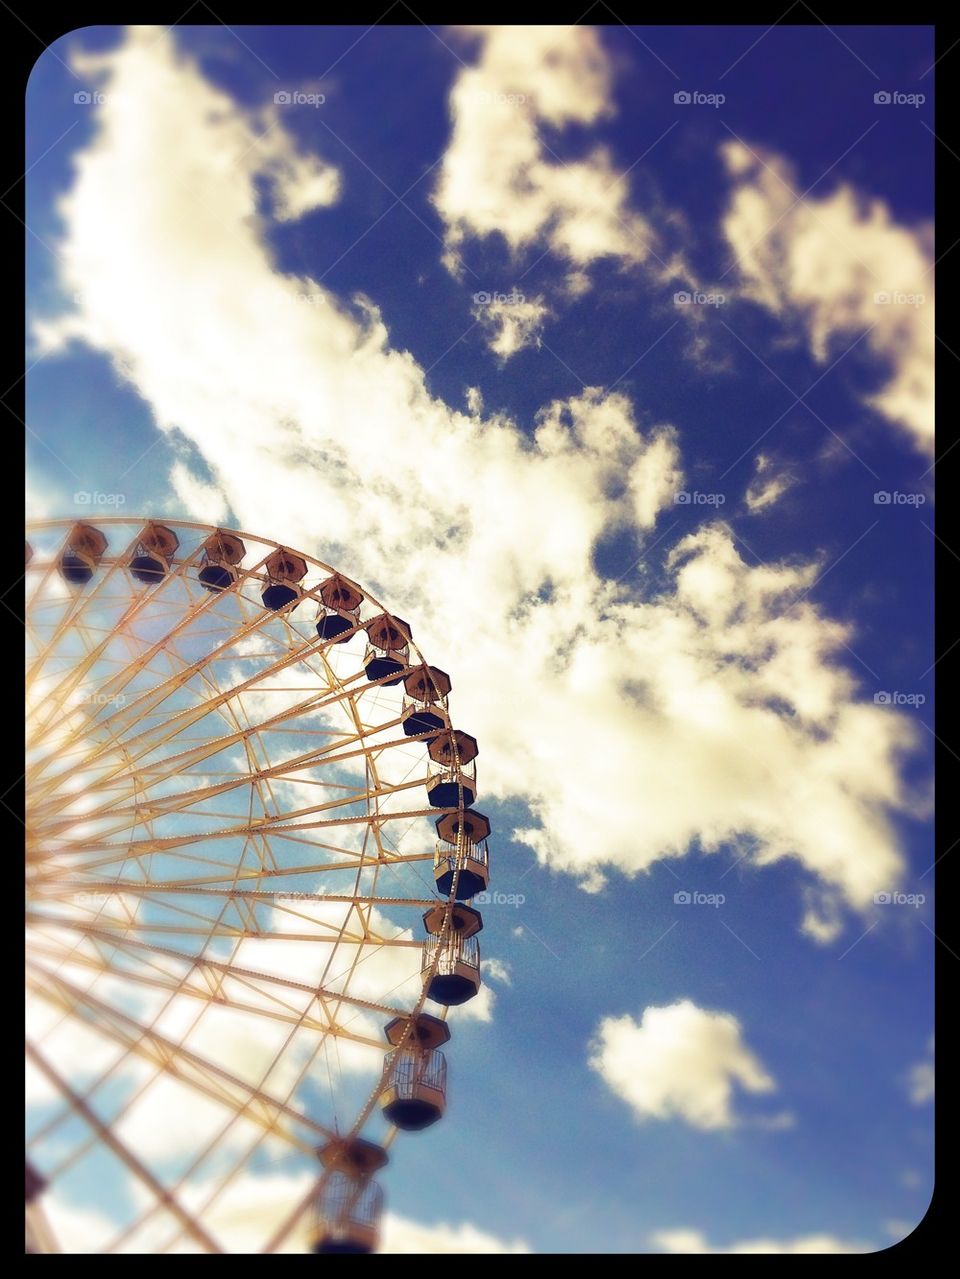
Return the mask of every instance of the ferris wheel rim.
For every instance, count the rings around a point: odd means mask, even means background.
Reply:
[[[298,550],[294,551],[289,544],[224,525],[215,525],[204,522],[131,515],[101,515],[94,509],[76,518],[68,517],[27,521],[28,535],[62,530],[67,533],[79,524],[88,523],[110,527],[125,527],[135,530],[158,524],[173,530],[188,530],[194,533],[212,535],[218,533],[228,534],[250,542],[259,548],[270,548],[274,551],[287,550],[303,559],[308,565],[325,574],[343,576],[341,571],[314,556]],[[327,1168],[318,1176],[304,1200],[269,1240],[264,1251],[273,1251],[283,1243],[284,1239],[335,1168],[335,1162],[333,1168]],[[351,1138],[359,1135],[370,1116],[382,1091],[389,1054],[387,1049],[383,1049],[383,1065],[378,1082],[357,1115],[349,1134]],[[415,905],[420,909],[426,900],[433,906],[445,902],[452,904],[455,899],[452,894],[448,899],[441,896],[405,901],[399,898],[391,899],[378,897],[373,891],[366,897],[356,892],[349,899],[352,904],[351,909],[345,912],[345,920],[359,901],[371,906],[376,902],[389,900],[397,905]],[[381,1006],[380,1011],[400,1014],[406,1022],[400,1041],[401,1046],[411,1034],[416,1021],[422,1014],[428,995],[429,981],[425,981],[413,1008],[408,1012]],[[179,567],[181,577],[190,565],[195,562],[199,553],[199,546],[188,556],[183,555],[171,558],[171,573],[153,586],[148,586],[141,596],[147,597],[160,588],[162,583],[174,575],[174,566]],[[380,609],[387,618],[395,616],[377,597],[364,586],[361,590],[362,596],[372,607]],[[255,570],[242,570],[231,590],[239,595],[241,584],[251,579],[261,580]],[[109,554],[104,552],[103,561],[105,567],[120,567],[123,553]],[[426,666],[420,646],[408,635],[409,650],[415,654],[422,666]],[[301,599],[315,598],[322,605],[317,593],[319,588],[315,586],[302,591]],[[39,560],[33,565],[34,571],[46,567],[49,571],[56,562]],[[394,1126],[389,1133],[385,1144],[392,1144],[398,1130]],[[432,976],[439,961],[439,949],[437,947],[430,976]],[[357,864],[357,875],[363,868],[364,862],[362,854]],[[382,867],[378,863],[374,870],[374,885]],[[448,1010],[445,1006],[439,1015],[442,1020],[446,1019]],[[377,949],[391,942],[380,938]],[[338,992],[338,997],[343,1001],[347,991],[346,986],[343,992]],[[449,732],[453,738],[454,731],[448,717]],[[418,856],[422,861],[432,855],[427,853]],[[349,896],[345,894],[335,900],[347,901]],[[266,560],[264,556],[256,567],[261,567]],[[322,1038],[325,1043],[328,1034],[337,1033],[328,1031]],[[189,956],[179,955],[180,959],[189,959]],[[324,894],[316,894],[317,898],[323,898]],[[362,948],[357,946],[357,957]],[[264,1078],[272,1072],[273,1065]],[[82,598],[82,590],[76,593]],[[190,891],[189,885],[182,891]],[[296,634],[296,627],[290,626]],[[408,668],[415,664],[408,662]],[[361,748],[366,755],[367,748]],[[32,570],[28,566],[27,575]],[[417,741],[416,736],[409,741]],[[357,735],[362,739],[362,732]]]

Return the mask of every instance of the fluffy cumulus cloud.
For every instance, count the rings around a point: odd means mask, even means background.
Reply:
[[[747,295],[779,315],[801,317],[814,358],[826,366],[860,337],[884,368],[880,386],[867,400],[874,409],[907,432],[921,450],[932,452],[934,425],[934,289],[930,232],[927,228],[911,229],[897,224],[884,201],[866,199],[844,184],[828,196],[798,198],[797,180],[786,162],[774,155],[753,152],[738,142],[727,143],[723,151],[734,186],[724,225]]]
[[[227,512],[225,499],[221,491],[214,485],[208,483],[191,471],[183,462],[178,461],[173,464],[170,473],[170,482],[174,492],[183,504],[197,519],[210,524],[219,525],[225,520]]]
[[[241,1109],[253,1090],[302,1110],[294,1095],[307,1072],[328,1076],[333,1049],[317,1037],[325,1019],[312,991],[279,987],[255,974],[297,975],[333,991],[345,988],[343,977],[321,979],[332,955],[329,927],[344,920],[344,908],[301,902],[293,915],[274,910],[272,929],[304,937],[314,920],[314,941],[245,939],[230,951],[231,974],[222,977],[216,1003],[208,1002],[191,978],[191,964],[171,957],[153,957],[147,976],[157,984],[135,987],[100,972],[95,947],[84,941],[66,955],[57,948],[57,929],[49,925],[31,943],[41,985],[27,1007],[27,1032],[76,1089],[90,1085],[103,1074],[117,1086],[134,1088],[114,1129],[146,1161],[182,1159],[209,1142],[221,1157],[244,1158],[265,1139],[265,1129]],[[350,982],[350,998],[381,1000],[389,989],[399,1008],[413,1006],[420,991],[417,947],[346,946],[337,951],[345,971],[356,955],[357,978]],[[380,1023],[353,1008],[344,1008],[338,1022],[354,1038],[338,1041],[333,1059],[339,1077],[359,1073],[373,1081],[382,1062]],[[113,1026],[109,1034],[95,1033],[64,1013],[74,1000],[82,1004],[94,999],[100,1019]],[[27,1100],[42,1104],[55,1094],[36,1067],[27,1067]],[[378,915],[370,921],[374,934],[411,941],[411,933],[392,928]],[[173,1051],[179,1068],[168,1073],[156,1067]],[[267,1143],[275,1154],[287,1149],[285,1141],[271,1134]]]
[[[935,1092],[934,1040],[932,1036],[928,1045],[928,1056],[911,1067],[908,1079],[908,1094],[911,1102],[915,1105],[924,1105],[933,1101]]]
[[[448,1253],[459,1254],[530,1253],[530,1247],[521,1240],[504,1241],[468,1223],[460,1223],[455,1226],[445,1224],[423,1225],[388,1213],[385,1217],[381,1252],[397,1254],[427,1254]]]
[[[795,478],[786,470],[778,467],[770,456],[762,453],[756,456],[754,474],[745,495],[745,500],[748,511],[752,514],[763,512],[776,503],[795,482]]]
[[[394,347],[372,301],[340,299],[315,282],[280,273],[257,221],[257,121],[230,107],[165,36],[133,34],[103,65],[108,93],[62,209],[64,285],[81,299],[74,312],[45,326],[51,340],[79,339],[108,356],[148,403],[161,430],[197,451],[207,468],[201,484],[180,466],[171,478],[180,496],[208,516],[219,493],[242,526],[319,554],[371,588],[412,622],[425,654],[453,674],[455,717],[480,740],[480,796],[523,799],[532,813],[520,834],[539,859],[599,887],[606,867],[637,874],[659,857],[682,855],[694,839],[707,851],[750,835],[755,863],[793,858],[841,902],[864,908],[902,869],[891,815],[907,803],[897,763],[915,737],[904,716],[862,700],[840,661],[851,631],[823,615],[806,597],[817,581],[817,564],[746,565],[725,525],[704,525],[672,550],[655,590],[629,566],[673,499],[683,477],[678,441],[670,425],[648,421],[626,395],[594,389],[544,405],[526,431],[470,395],[466,414],[431,396],[417,360]],[[486,32],[482,67],[493,57],[498,73],[470,91],[532,93],[544,120],[593,122],[600,115],[605,82],[588,32],[537,29],[527,40]],[[591,257],[573,234],[592,222],[575,203],[557,212],[552,196],[524,228],[508,232],[518,246],[545,228],[572,262]],[[614,536],[628,546],[622,573],[606,577],[596,568],[595,549]],[[523,75],[532,51],[567,82],[564,92]],[[498,137],[536,137],[531,129],[497,127]],[[302,293],[324,296],[324,306],[296,306]]]
[[[484,328],[489,349],[504,361],[527,346],[540,346],[540,333],[545,319],[551,312],[541,297],[528,299],[516,289],[507,294],[492,294],[481,292],[474,295],[473,315]]]
[[[135,987],[87,966],[94,953],[84,942],[64,961],[54,951],[56,999],[32,997],[27,1008],[27,1034],[80,1092],[102,1076],[99,1103],[120,1089],[127,1098],[113,1131],[146,1165],[186,1179],[176,1189],[177,1202],[203,1222],[205,1233],[225,1252],[256,1252],[302,1201],[311,1183],[310,1173],[270,1176],[252,1167],[292,1156],[291,1141],[272,1130],[266,1120],[279,1117],[282,1128],[303,1133],[262,1100],[250,1111],[245,1108],[254,1094],[303,1110],[300,1087],[318,1079],[335,1094],[338,1107],[351,1097],[354,1110],[368,1094],[383,1060],[381,1023],[365,1012],[341,1006],[336,1019],[349,1038],[321,1044],[316,1032],[324,1020],[310,986],[341,990],[351,969],[350,998],[383,1000],[386,991],[399,1007],[411,1007],[420,992],[419,948],[374,910],[366,923],[372,936],[392,935],[405,944],[395,948],[340,945],[340,975],[323,977],[333,947],[325,938],[343,922],[345,907],[301,900],[272,910],[271,933],[295,927],[298,940],[245,939],[232,950],[230,974],[221,978],[216,1005],[146,987]],[[122,1252],[197,1251],[201,1246],[138,1182],[131,1182],[139,1215],[133,1222],[82,1209],[58,1188],[46,1209],[62,1251],[99,1252],[116,1241]],[[470,1224],[427,1226],[388,1214],[383,1230],[386,1252],[473,1252],[528,1251],[522,1241],[502,1242]],[[109,1035],[95,1034],[64,1013],[74,996],[93,996],[111,1011],[114,1027],[131,1032],[135,1047],[128,1053]],[[27,1063],[27,1097],[31,1105],[49,1104],[57,1095],[43,1074]],[[154,955],[149,976],[190,982],[190,965]],[[494,999],[487,985],[476,1000],[452,1012],[489,1021]],[[310,1213],[300,1216],[282,1250],[303,1251]],[[256,974],[297,975],[306,989],[276,988]],[[509,982],[507,967],[493,958],[484,963],[486,980]],[[79,1167],[103,1169],[103,1158]],[[176,1070],[157,1069],[170,1057]],[[301,939],[313,923],[315,940]],[[263,1014],[252,1017],[239,1006]],[[356,1092],[348,1083],[358,1075]]]
[[[689,1228],[678,1228],[655,1232],[649,1241],[662,1252],[674,1254],[850,1254],[877,1251],[872,1245],[853,1241],[845,1241],[827,1233],[805,1235],[792,1239],[759,1238],[735,1242],[725,1246],[720,1246],[710,1243],[701,1231]]]
[[[245,1172],[235,1179],[217,1201],[203,1212],[204,1227],[222,1251],[234,1254],[260,1251],[263,1241],[280,1228],[293,1208],[310,1189],[310,1175],[283,1174],[255,1175]],[[526,1253],[531,1250],[523,1240],[501,1240],[467,1221],[456,1225],[421,1223],[387,1211],[382,1219],[380,1252],[391,1254],[471,1254]],[[87,1254],[102,1252],[117,1235],[117,1223],[95,1210],[78,1208],[55,1194],[46,1200],[45,1212],[61,1252]],[[117,1250],[124,1253],[154,1252],[166,1247],[172,1253],[199,1252],[198,1244],[186,1237],[169,1246],[178,1229],[176,1221],[165,1211],[157,1214]],[[278,1250],[284,1253],[304,1253],[309,1243],[310,1218],[303,1216]],[[190,1212],[201,1209],[202,1188],[186,1187],[179,1200]]]
[[[744,1040],[741,1024],[731,1014],[703,1009],[686,999],[672,1005],[645,1009],[639,1021],[628,1015],[604,1018],[597,1029],[589,1065],[599,1073],[608,1087],[628,1104],[640,1120],[677,1118],[701,1130],[729,1129],[740,1122],[733,1106],[737,1089],[757,1095],[774,1092],[776,1084]]]
[[[440,168],[433,202],[446,227],[447,263],[454,272],[461,272],[460,251],[468,239],[500,236],[513,253],[542,244],[568,266],[570,289],[576,294],[589,285],[583,270],[604,257],[626,265],[644,262],[651,254],[655,235],[646,221],[630,208],[628,185],[620,179],[606,150],[597,146],[581,158],[565,164],[546,143],[546,130],[596,125],[611,114],[611,67],[594,29],[574,26],[474,27],[458,34],[475,45],[475,62],[460,71],[450,94],[452,134]]]

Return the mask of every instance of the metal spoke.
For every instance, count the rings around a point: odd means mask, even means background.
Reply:
[[[356,1136],[377,1121],[379,1142],[391,1146],[396,1131],[377,1119],[391,1048],[383,1032],[388,1022],[400,1026],[398,1050],[408,1042],[439,959],[437,944],[420,960],[424,934],[417,917],[455,898],[436,891],[433,841],[406,837],[449,810],[431,807],[424,791],[435,772],[425,749],[438,731],[404,732],[410,702],[401,684],[431,670],[411,639],[388,674],[366,670],[365,661],[385,652],[370,645],[364,626],[385,614],[400,643],[390,611],[364,591],[345,631],[331,640],[316,633],[313,613],[324,614],[321,586],[336,570],[264,538],[183,521],[160,524],[117,516],[92,520],[107,541],[82,584],[66,582],[60,559],[73,545],[73,521],[40,521],[27,532],[35,553],[26,573],[28,673],[27,836],[27,1062],[62,1103],[52,1111],[28,1112],[28,1147],[47,1186],[57,1189],[102,1147],[138,1182],[137,1210],[104,1247],[122,1251],[153,1221],[164,1253],[185,1240],[209,1253],[223,1250],[203,1220],[269,1139],[310,1167],[317,1143]],[[126,1118],[148,1113],[159,1079],[223,1114],[171,1174],[150,1148],[133,1150],[121,1135]],[[233,586],[209,592],[199,574],[224,537],[239,539],[247,550]],[[272,611],[259,598],[294,559],[304,568],[296,607]],[[28,1206],[28,1235],[37,1251],[57,1251],[59,1234],[38,1200]],[[218,1037],[221,1025],[262,1045],[254,1078]],[[261,1248],[275,1251],[326,1184],[331,1171],[318,1169],[311,1191]],[[138,582],[133,557],[164,544],[160,576]],[[446,712],[447,676],[409,688]],[[89,1062],[72,1047],[74,1033],[103,1044],[105,1056]],[[329,1107],[318,1106],[318,1075],[325,1063]],[[340,1049],[361,1064],[344,1069]],[[448,852],[460,859],[463,836]]]

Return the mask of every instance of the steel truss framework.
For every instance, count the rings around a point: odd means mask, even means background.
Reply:
[[[28,1157],[50,1192],[97,1181],[126,1206],[103,1251],[225,1250],[210,1223],[246,1171],[311,1167],[310,1186],[257,1241],[259,1251],[275,1251],[286,1244],[329,1176],[311,1157],[333,1135],[371,1135],[388,1147],[396,1134],[381,1121],[377,1102],[385,1081],[385,1023],[420,1014],[432,972],[421,973],[421,914],[437,904],[429,821],[440,814],[427,800],[429,732],[409,736],[402,727],[412,704],[402,684],[367,678],[367,619],[389,612],[364,590],[354,629],[332,641],[318,637],[319,586],[336,570],[298,551],[308,570],[295,607],[272,611],[261,603],[279,543],[229,530],[247,549],[244,565],[228,590],[206,590],[198,577],[214,528],[164,520],[180,541],[161,580],[144,584],[130,571],[148,521],[90,516],[108,541],[87,584],[69,585],[59,569],[77,521],[48,521],[31,526],[26,584],[28,735],[26,768],[28,1068],[41,1100],[28,1109]],[[28,1208],[28,1233],[37,1252],[58,1249],[41,1197]],[[174,1111],[189,1117],[200,1103],[194,1148],[164,1139]],[[411,640],[406,666],[431,670]],[[446,696],[430,698],[446,714]]]

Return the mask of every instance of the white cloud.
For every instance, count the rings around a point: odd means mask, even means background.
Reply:
[[[447,265],[458,274],[462,271],[459,254],[468,238],[499,235],[514,253],[542,243],[570,268],[572,292],[583,291],[586,267],[604,257],[625,265],[643,262],[649,254],[654,234],[646,221],[629,208],[629,185],[621,181],[606,150],[597,146],[580,159],[564,164],[544,140],[545,129],[595,125],[613,114],[611,99],[611,67],[594,29],[580,26],[486,27],[461,32],[478,46],[478,61],[460,72],[450,94],[452,135],[440,169],[433,202],[446,225]]]
[[[750,514],[756,514],[772,506],[795,483],[795,479],[786,470],[776,469],[774,462],[769,456],[761,453],[755,458],[755,473],[745,495],[745,501]]]
[[[176,461],[171,468],[170,481],[175,493],[180,499],[189,514],[195,519],[208,524],[219,525],[225,519],[227,511],[225,499],[220,491],[191,472],[183,462]]]
[[[914,1223],[900,1219],[889,1219],[883,1223],[884,1229],[891,1238],[898,1242],[908,1237],[917,1227],[918,1223]]]
[[[888,367],[885,383],[866,402],[906,431],[920,449],[932,452],[934,424],[934,286],[928,229],[914,231],[896,223],[887,205],[882,200],[867,200],[846,184],[825,198],[805,197],[798,201],[797,182],[787,162],[769,153],[753,153],[739,142],[727,142],[723,152],[735,186],[723,226],[744,281],[745,294],[780,315],[798,314],[806,328],[811,351],[821,364],[831,363],[862,333],[867,347]]]
[[[689,1227],[658,1231],[651,1236],[651,1242],[663,1252],[675,1254],[847,1254],[872,1252],[878,1250],[869,1244],[843,1240],[828,1234],[812,1234],[787,1240],[766,1238],[760,1238],[736,1242],[726,1246],[718,1246],[710,1243],[700,1231]]]
[[[550,316],[550,310],[541,297],[527,299],[515,289],[508,294],[476,295],[472,313],[483,327],[490,350],[504,361],[527,346],[540,346],[540,335],[545,317]]]
[[[510,969],[505,962],[495,958],[482,958],[481,963],[482,984],[477,994],[465,1004],[448,1008],[447,1020],[454,1025],[460,1020],[471,1019],[483,1022],[492,1022],[497,995],[490,983],[495,982],[509,986],[511,982]]]
[[[308,1174],[255,1174],[245,1170],[202,1214],[203,1227],[228,1254],[258,1253],[306,1194],[313,1178]],[[382,1218],[380,1252],[387,1254],[468,1254],[529,1253],[529,1246],[520,1240],[504,1241],[468,1222],[425,1224],[387,1211]],[[45,1209],[61,1252],[88,1254],[102,1252],[119,1231],[116,1223],[95,1210],[76,1207],[58,1194],[46,1198]],[[161,1212],[139,1230],[119,1250],[124,1253],[154,1252],[161,1248],[179,1228],[171,1215]],[[307,1250],[311,1215],[304,1213],[279,1250],[283,1253],[302,1253]],[[189,1211],[199,1211],[208,1192],[203,1186],[187,1184],[179,1191],[179,1200]],[[178,1253],[199,1251],[195,1242],[183,1239],[171,1251]]]
[[[29,521],[37,521],[53,518],[61,511],[63,499],[58,495],[46,490],[40,491],[28,476],[26,481],[25,500],[25,506],[26,516]]]
[[[120,1064],[128,1071],[132,1063],[124,1060],[124,1051],[121,1045],[107,1038],[78,1018],[64,1016],[64,1009],[31,992],[26,1001],[25,1028],[29,1042],[41,1046],[42,1054],[79,1091],[102,1074],[115,1070]],[[46,1105],[60,1097],[59,1090],[28,1056],[25,1066],[25,1097],[28,1105]],[[101,998],[123,992],[123,985],[108,975],[64,964],[58,975],[67,977],[83,990],[93,987],[96,981],[95,993]],[[31,929],[26,936],[28,949],[44,941],[43,937]],[[30,977],[42,980],[34,970]]]
[[[77,1206],[67,1201],[56,1192],[44,1196],[41,1204],[59,1253],[72,1255],[79,1254],[95,1254],[103,1251],[118,1232],[117,1224],[108,1217],[94,1208]]]
[[[817,944],[830,945],[842,934],[844,926],[843,899],[836,891],[815,886],[806,886],[802,895],[805,908],[800,927],[802,932]]]
[[[180,194],[191,199],[192,216],[204,223],[209,233],[215,233],[215,207],[207,203],[206,197],[220,181],[233,185],[255,176],[269,187],[272,217],[279,221],[296,220],[312,210],[334,204],[340,194],[340,175],[336,167],[310,152],[301,150],[284,124],[281,109],[273,101],[247,120],[256,126],[252,132],[246,120],[237,116],[234,100],[207,81],[205,99],[209,122],[218,130],[219,150],[206,156],[203,165],[186,163],[179,175],[184,184]],[[167,56],[158,59],[150,45],[159,35],[156,27],[131,28],[125,54],[126,75],[122,83],[113,85],[111,102],[117,110],[99,115],[99,121],[114,128],[127,112],[142,126],[153,118],[160,135],[155,139],[162,145],[178,133],[187,134],[192,130],[191,99],[177,100],[181,76],[188,73],[188,64]],[[71,61],[76,72],[97,82],[112,66],[112,57],[77,51]],[[136,109],[145,95],[154,92],[161,94],[162,111],[145,114]],[[200,274],[209,280],[210,263],[195,261]],[[134,184],[128,208],[142,208]],[[252,219],[258,214],[254,200],[249,200],[247,212]],[[148,300],[138,295],[130,304],[148,305]],[[146,139],[145,161],[149,164],[149,143]],[[168,55],[175,47],[172,43],[165,46]]]
[[[909,1072],[908,1087],[909,1097],[912,1104],[917,1105],[923,1105],[933,1101],[935,1092],[934,1039],[932,1036],[928,1045],[929,1056],[914,1065]]]
[[[446,1253],[459,1254],[530,1253],[529,1245],[521,1241],[504,1241],[476,1227],[470,1223],[425,1225],[387,1213],[384,1220],[381,1252],[396,1254],[437,1254]]]
[[[640,1120],[678,1118],[701,1130],[729,1129],[741,1122],[733,1107],[736,1088],[759,1095],[775,1091],[775,1082],[744,1041],[740,1023],[730,1014],[702,1009],[687,999],[668,1006],[646,1008],[638,1022],[628,1015],[604,1018],[599,1025],[588,1064],[599,1073],[611,1090],[628,1104]]]
[[[59,325],[109,356],[149,404],[162,430],[177,429],[198,451],[241,525],[319,554],[374,590],[411,621],[425,653],[453,674],[455,717],[480,740],[480,797],[523,798],[533,817],[520,834],[541,859],[599,889],[605,866],[633,874],[697,841],[707,850],[752,835],[757,865],[790,857],[858,909],[897,880],[902,864],[890,816],[911,802],[899,778],[899,757],[917,739],[905,716],[858,700],[854,681],[839,664],[852,633],[803,598],[817,578],[817,564],[746,565],[724,525],[704,526],[675,547],[657,590],[643,588],[645,569],[600,576],[593,560],[598,542],[613,535],[639,541],[671,504],[682,477],[676,434],[667,425],[647,424],[625,395],[592,389],[542,408],[532,437],[501,414],[482,418],[480,397],[471,397],[469,417],[431,396],[414,357],[394,350],[375,305],[362,300],[359,317],[317,283],[279,275],[255,218],[255,171],[245,162],[208,171],[209,156],[240,151],[257,127],[173,52],[171,37],[150,33],[106,58],[114,87],[129,89],[122,111],[108,98],[95,139],[78,158],[77,182],[62,205],[65,286],[83,299],[78,314]],[[561,81],[575,81],[570,101],[545,74],[536,99],[547,120],[595,119],[603,94],[579,65],[582,47],[550,29],[536,29],[530,48],[545,59],[558,40]],[[507,58],[501,36],[487,35],[483,47]],[[292,305],[301,292],[323,299],[323,305]],[[123,308],[131,294],[151,305]]]
[[[193,1085],[197,1072],[185,1059],[176,1073],[164,1072],[138,1054],[125,1055],[122,1047],[35,996],[27,1007],[31,1040],[41,1040],[74,1088],[111,1068],[116,1078],[138,1086],[115,1126],[117,1134],[148,1163],[192,1154],[209,1142],[223,1156],[239,1160],[263,1137],[263,1127],[237,1112],[250,1095],[244,1084],[302,1109],[297,1091],[308,1068],[322,1072],[341,1105],[348,1075],[374,1075],[383,1062],[383,1016],[342,1006],[336,1014],[338,1026],[373,1043],[343,1038],[319,1052],[317,1028],[325,1019],[313,992],[320,987],[400,1008],[412,1008],[421,993],[420,948],[411,944],[412,930],[399,928],[374,907],[361,922],[371,938],[390,938],[406,944],[391,947],[351,940],[362,928],[350,905],[298,899],[273,906],[263,931],[315,935],[313,941],[247,936],[229,951],[231,972],[222,976],[218,990],[223,1005],[134,985],[136,1004],[131,1006],[130,984],[80,965],[83,952],[59,964],[58,976],[82,988],[93,987],[97,998],[142,1023],[206,1063],[198,1076],[209,1084],[208,1068],[224,1070],[241,1083],[222,1086],[224,1100],[212,1098]],[[191,965],[168,956],[152,956],[149,975],[177,980],[189,977]],[[28,1070],[28,1101],[47,1102],[54,1094],[38,1071]],[[232,973],[240,970],[289,977],[308,985],[303,991]],[[463,1015],[491,1020],[493,993],[464,1006]],[[266,1141],[278,1154],[290,1149],[282,1139],[271,1135]],[[260,1016],[229,1006],[240,1003]],[[295,1026],[299,1017],[309,1017],[306,1027]],[[336,941],[336,963],[329,967]]]
[[[483,976],[488,980],[492,980],[508,986],[512,983],[511,971],[508,963],[492,957],[483,959],[481,965]]]

